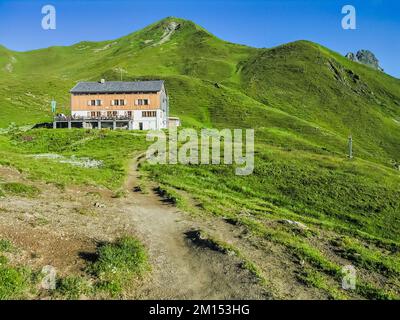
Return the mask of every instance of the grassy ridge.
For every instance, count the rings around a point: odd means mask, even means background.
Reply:
[[[259,101],[277,108],[290,114],[318,125],[343,137],[352,134],[365,155],[372,159],[383,161],[387,163],[389,159],[397,160],[400,156],[397,144],[400,138],[400,127],[397,121],[400,116],[400,81],[396,79],[362,65],[350,63],[347,59],[318,45],[304,41],[298,42],[259,52],[242,65],[242,83],[248,94]]]

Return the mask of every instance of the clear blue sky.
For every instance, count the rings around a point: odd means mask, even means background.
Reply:
[[[188,0],[99,1],[89,0],[83,1],[47,0],[43,1],[31,0],[14,1],[0,0],[0,44],[14,50],[23,51],[55,45],[68,45],[84,40],[108,40],[122,36],[144,27],[167,16],[174,16],[192,20],[219,37],[229,41],[259,47],[270,47],[296,40],[303,39],[314,41],[343,54],[361,49],[369,49],[376,54],[386,72],[400,79],[400,1],[396,0],[297,0],[229,0],[200,0],[196,1]],[[57,29],[45,31],[41,27],[41,7],[47,4],[55,5],[57,12]],[[355,6],[357,13],[357,30],[342,30],[341,25],[341,7],[347,4]]]

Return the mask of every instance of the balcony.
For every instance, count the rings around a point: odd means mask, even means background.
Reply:
[[[58,115],[54,117],[54,121],[59,122],[71,122],[77,121],[81,122],[88,121],[88,122],[95,121],[129,121],[134,120],[133,115],[131,116],[103,116],[105,115],[99,116],[74,116]]]

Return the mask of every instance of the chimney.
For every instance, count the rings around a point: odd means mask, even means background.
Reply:
[[[104,84],[105,83],[105,79],[102,79],[101,78],[100,83]]]

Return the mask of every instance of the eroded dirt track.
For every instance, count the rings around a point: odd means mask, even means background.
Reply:
[[[124,201],[125,205],[124,210],[133,219],[136,230],[148,247],[153,267],[153,276],[150,281],[142,286],[137,293],[139,298],[169,299],[173,298],[192,299],[227,299],[266,298],[267,295],[250,272],[241,268],[238,258],[207,249],[198,247],[190,241],[186,235],[189,230],[206,228],[205,224],[180,212],[173,206],[164,202],[154,193],[144,194],[133,191],[138,182],[137,161],[133,161],[126,185],[129,194]]]

